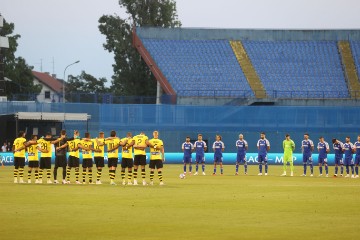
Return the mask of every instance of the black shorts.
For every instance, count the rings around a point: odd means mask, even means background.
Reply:
[[[31,168],[39,168],[39,161],[29,161],[28,163],[28,167]]]
[[[40,169],[51,169],[51,157],[41,157],[40,160]]]
[[[78,158],[74,156],[69,156],[68,161],[68,167],[75,168],[79,167],[80,163],[79,162],[79,158]]]
[[[14,166],[17,167],[24,168],[25,164],[25,158],[23,157],[14,157]]]
[[[134,160],[134,165],[137,166],[142,165],[140,166],[145,166],[146,164],[146,155],[135,155]]]
[[[154,169],[157,168],[155,169],[163,168],[163,161],[161,160],[150,160],[149,167],[150,169]]]
[[[94,160],[97,168],[102,167],[104,167],[105,166],[104,161],[104,157],[94,157]]]
[[[108,158],[108,165],[109,169],[111,167],[117,167],[118,162],[118,158]]]
[[[56,168],[59,167],[65,168],[67,165],[66,156],[64,155],[60,155],[62,156],[56,156],[55,159],[55,166]]]
[[[133,159],[131,158],[122,158],[121,167],[124,168],[132,168],[133,166]]]
[[[87,159],[83,159],[82,166],[84,168],[91,168],[93,167],[93,163],[92,158],[85,158]]]

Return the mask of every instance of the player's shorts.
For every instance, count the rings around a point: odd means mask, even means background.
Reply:
[[[355,164],[358,165],[360,164],[360,156],[357,156],[356,154],[355,159]]]
[[[140,166],[145,166],[146,164],[146,155],[135,155],[134,158],[134,165],[137,166],[142,165]]]
[[[214,156],[214,163],[222,163],[223,161],[223,157],[221,156]]]
[[[303,164],[312,164],[313,162],[312,156],[310,155],[304,155],[303,153]]]
[[[343,165],[343,160],[342,156],[335,156],[335,161],[334,159],[335,165]]]
[[[183,162],[186,164],[190,164],[192,161],[192,157],[189,156],[187,157],[184,156],[183,158]]]
[[[28,163],[28,167],[31,168],[39,168],[39,161],[29,161]]]
[[[108,165],[109,169],[111,167],[117,167],[118,163],[118,158],[108,158]]]
[[[344,160],[344,165],[347,166],[354,165],[354,161],[352,157],[345,157]]]
[[[196,156],[196,160],[195,158],[196,162],[197,163],[205,163],[205,156],[197,155]]]
[[[319,157],[318,157],[318,163],[321,164],[327,164],[327,158]]]
[[[150,160],[149,164],[149,168],[151,169],[155,169],[156,167],[156,169],[163,168],[163,161],[161,160]]]
[[[14,166],[18,168],[18,167],[23,168],[24,168],[25,164],[25,158],[23,157],[14,157]]]
[[[283,158],[284,163],[291,162],[293,162],[293,156],[291,155],[284,155]]]
[[[93,163],[92,158],[86,158],[84,159],[83,159],[82,163],[82,167],[85,168],[91,168],[93,167]]]
[[[65,168],[67,165],[66,156],[64,155],[60,155],[62,156],[56,156],[55,159],[55,168],[60,167]]]
[[[246,161],[246,155],[238,154],[237,153],[236,163],[241,164],[239,163],[244,163],[245,165]]]
[[[51,157],[41,157],[40,160],[40,169],[51,169]]]
[[[77,168],[81,165],[80,164],[79,158],[78,158],[74,156],[69,156],[68,161],[68,167],[73,168]]]
[[[266,165],[267,161],[267,155],[258,155],[258,163],[260,163],[264,162]]]
[[[121,167],[124,168],[132,168],[134,164],[133,163],[133,159],[131,158],[122,158]]]
[[[104,161],[104,157],[94,157],[95,164],[97,168],[104,167],[105,166]]]

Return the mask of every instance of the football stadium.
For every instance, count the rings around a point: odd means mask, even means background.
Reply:
[[[119,102],[110,96],[103,103],[15,101],[0,102],[0,132],[8,134],[5,138],[14,140],[25,135],[27,145],[21,149],[16,146],[14,152],[1,153],[0,186],[1,198],[1,239],[271,239],[356,239],[358,235],[358,205],[360,198],[360,180],[357,175],[360,158],[360,107],[360,30],[269,30],[137,27],[133,29],[133,46],[156,78],[163,92],[157,104]],[[90,159],[91,164],[85,167],[93,171],[61,167],[57,171],[58,184],[54,181],[55,147],[47,156],[52,165],[39,172],[28,172],[30,146],[43,142],[58,147],[62,128],[66,130],[68,140],[64,141],[65,155],[77,151],[79,164],[83,164],[84,159]],[[123,153],[131,159],[136,150],[146,153],[145,170],[121,171]],[[95,167],[96,149],[92,144],[101,146],[99,132],[104,132],[103,148],[104,166],[102,170]],[[283,169],[286,134],[290,136],[290,161],[294,163],[294,168]],[[136,140],[142,131],[149,141],[141,145],[126,136],[129,131]],[[15,155],[24,151],[25,165],[13,170],[18,160]],[[204,154],[197,159],[199,134],[202,136]],[[192,163],[192,170],[184,166],[184,153],[191,148],[186,160]],[[240,133],[246,142],[246,148],[237,144]],[[117,169],[107,168],[112,159],[116,159]],[[218,164],[214,173],[214,151],[220,155],[215,155]],[[243,148],[242,159],[238,160],[239,148]],[[159,161],[159,165],[150,166],[153,159]],[[35,149],[35,154],[42,158],[42,154]],[[31,139],[32,134],[42,140]],[[159,136],[154,138],[154,131],[158,131]]]

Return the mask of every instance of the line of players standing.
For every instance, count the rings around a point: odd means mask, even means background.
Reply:
[[[338,177],[338,171],[340,166],[340,176],[343,176],[344,166],[346,167],[346,173],[345,177],[350,177],[350,168],[352,173],[351,178],[359,178],[358,172],[360,161],[360,134],[357,140],[354,144],[350,142],[350,137],[346,137],[345,143],[343,143],[337,139],[332,139],[333,147],[335,154],[335,170],[334,177]],[[198,139],[193,145],[190,141],[190,137],[186,137],[186,141],[182,145],[182,149],[184,153],[183,159],[184,167],[183,165],[184,174],[187,174],[187,164],[189,167],[189,174],[192,174],[192,151],[196,153],[195,158],[196,170],[194,175],[198,175],[199,164],[202,164],[202,174],[205,175],[205,152],[207,148],[206,142],[202,140],[202,134],[198,134]],[[307,172],[307,165],[310,169],[310,176],[314,175],[312,154],[314,150],[314,146],[313,141],[309,139],[309,134],[305,132],[304,139],[301,143],[301,147],[303,155],[303,174],[300,176],[306,176]],[[270,143],[268,139],[267,140],[263,131],[257,143],[258,152],[259,176],[263,175],[262,170],[263,164],[265,168],[265,175],[269,174],[268,173],[267,154],[270,149]],[[236,168],[235,175],[238,175],[239,165],[244,163],[244,173],[247,174],[247,165],[246,152],[248,149],[248,144],[244,137],[241,133],[235,144],[237,149]],[[318,158],[319,172],[321,177],[323,173],[323,165],[325,168],[326,177],[328,177],[328,170],[327,155],[330,151],[329,145],[324,139],[321,135],[317,147],[319,153]],[[225,147],[220,135],[216,135],[216,141],[214,142],[212,147],[214,152],[214,168],[213,175],[216,175],[217,165],[220,165],[220,174],[223,175],[223,168],[222,164],[223,160],[222,152],[224,151]],[[290,165],[293,166],[292,152],[291,150]],[[287,161],[284,161],[284,169],[286,170]],[[290,140],[290,136],[287,134],[285,139]],[[291,170],[291,176],[293,176],[293,168]],[[355,163],[353,156],[355,152]],[[295,150],[295,145],[293,142],[293,147]],[[281,176],[286,176],[286,173]]]
[[[71,169],[75,170],[76,184],[85,184],[87,175],[89,183],[93,184],[92,177],[93,159],[92,152],[94,152],[94,160],[97,170],[97,175],[96,184],[102,184],[100,179],[104,165],[104,161],[105,145],[107,152],[110,182],[111,185],[116,185],[114,180],[118,161],[118,150],[121,146],[122,151],[121,172],[122,184],[126,186],[125,175],[125,169],[128,168],[128,185],[138,185],[137,180],[137,172],[140,167],[143,185],[147,185],[145,178],[146,155],[145,148],[150,147],[150,160],[149,164],[150,172],[150,185],[153,185],[154,172],[156,168],[161,186],[164,185],[162,174],[163,163],[164,159],[164,149],[162,140],[158,138],[159,134],[157,130],[153,132],[153,138],[149,140],[143,132],[133,137],[131,133],[127,133],[125,138],[118,138],[115,131],[111,131],[110,137],[105,138],[102,131],[97,138],[91,140],[90,133],[85,133],[85,137],[80,140],[79,133],[76,129],[72,138],[66,138],[66,131],[62,129],[60,138],[53,138],[49,132],[44,138],[37,139],[37,135],[33,135],[28,142],[25,138],[25,133],[21,130],[18,136],[15,140],[13,145],[14,159],[14,183],[24,183],[23,179],[25,162],[25,152],[28,151],[28,183],[31,183],[31,174],[33,169],[35,173],[35,183],[42,183],[43,171],[46,170],[47,179],[47,183],[52,183],[51,178],[51,170],[52,144],[55,144],[55,154],[54,183],[59,183],[57,180],[57,171],[59,167],[63,167],[63,184],[70,184],[70,177]],[[79,182],[80,168],[80,152],[81,150],[83,160],[82,164],[83,170],[82,174],[83,182]],[[38,150],[42,154],[39,162],[38,155]],[[70,156],[66,159],[67,150]],[[134,182],[130,182],[133,176]],[[133,156],[133,148],[134,150],[134,159]],[[135,171],[132,172],[133,166]]]

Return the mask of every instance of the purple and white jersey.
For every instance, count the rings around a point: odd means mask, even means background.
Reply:
[[[329,149],[329,145],[328,143],[324,141],[323,143],[321,142],[319,142],[317,147],[319,151],[319,158],[323,158],[323,159],[327,158],[327,150]]]
[[[353,145],[350,141],[349,143],[344,143],[343,147],[345,156],[345,158],[352,158],[353,156]]]
[[[222,149],[226,147],[225,146],[223,142],[221,141],[216,141],[213,143],[214,155],[214,156],[218,157],[222,157]]]
[[[237,154],[242,155],[246,155],[246,149],[248,146],[248,144],[246,140],[237,140],[236,143],[237,150]]]
[[[204,141],[197,141],[194,143],[194,147],[196,152],[196,156],[204,157],[204,153],[205,149],[207,146],[206,147],[206,142]]]
[[[356,156],[360,156],[360,142],[358,141],[354,143],[353,147],[355,150]]]
[[[303,140],[302,143],[302,147],[303,155],[307,156],[311,156],[312,154],[312,150],[311,150],[314,145],[312,140],[308,139],[309,140]]]
[[[259,139],[257,143],[258,150],[258,154],[262,156],[266,156],[267,154],[267,148],[270,147],[270,142],[266,139]]]
[[[190,157],[191,159],[192,153],[193,148],[194,148],[192,143],[190,142],[184,142],[182,145],[182,149],[184,152],[184,157]]]

